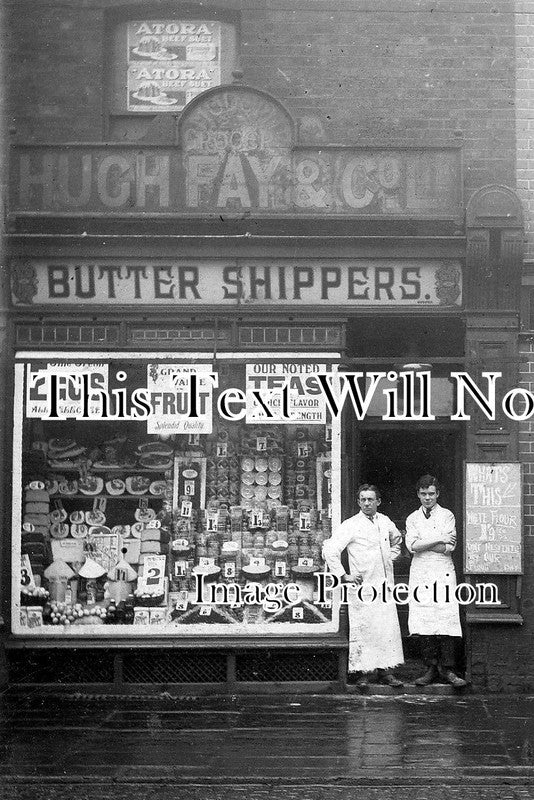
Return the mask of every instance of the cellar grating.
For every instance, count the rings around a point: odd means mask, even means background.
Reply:
[[[176,650],[154,650],[123,652],[123,682],[128,684],[181,683],[218,683],[226,681],[226,657],[224,653],[216,652],[196,652]]]
[[[8,651],[8,660],[9,680],[10,684],[49,684],[112,683],[114,675],[113,660],[113,653],[100,650],[75,649],[59,650],[22,649]]]
[[[335,652],[323,651],[301,651],[295,652],[265,651],[250,653],[245,652],[237,655],[236,662],[236,681],[247,682],[328,681],[338,681],[338,657]]]

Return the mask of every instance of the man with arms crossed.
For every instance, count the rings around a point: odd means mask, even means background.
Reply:
[[[421,636],[422,654],[427,670],[423,675],[415,680],[416,685],[425,686],[440,677],[456,688],[466,687],[466,682],[455,673],[455,637],[462,637],[458,604],[454,597],[456,583],[455,570],[451,555],[456,545],[455,519],[453,513],[437,504],[440,485],[435,477],[427,474],[422,476],[416,484],[417,492],[421,505],[419,509],[408,516],[406,523],[406,546],[413,556],[411,564],[409,581],[410,595],[408,625],[410,634]],[[438,602],[435,602],[433,589],[424,589],[425,585],[432,588],[435,581]],[[421,587],[418,594],[419,602],[414,599],[413,592],[416,586]]]
[[[377,511],[381,501],[379,490],[374,485],[364,484],[358,488],[359,513],[343,522],[330,538],[323,544],[323,557],[331,572],[343,583],[355,584],[348,592],[349,632],[349,673],[363,673],[357,684],[364,690],[377,670],[377,681],[394,687],[402,687],[403,683],[392,674],[391,669],[404,661],[396,604],[389,593],[389,602],[384,602],[383,583],[393,586],[394,580],[392,561],[399,556],[401,548],[401,535],[391,520]],[[346,548],[350,571],[347,575],[339,557]],[[378,596],[369,603],[369,598],[374,595],[373,586]],[[361,600],[356,594],[361,583]]]

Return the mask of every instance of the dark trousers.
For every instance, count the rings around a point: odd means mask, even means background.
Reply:
[[[437,665],[445,670],[455,670],[455,638],[448,636],[439,636],[421,636],[421,653],[424,663],[428,666]]]

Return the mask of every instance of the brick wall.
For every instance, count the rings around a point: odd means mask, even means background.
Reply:
[[[505,1],[493,4],[499,11],[492,11],[489,3],[433,3],[401,2],[366,4],[355,2],[345,10],[326,12],[326,4],[298,3],[296,7],[244,14],[243,39],[243,64],[247,81],[261,85],[282,100],[295,116],[310,114],[316,116],[325,130],[327,140],[336,142],[394,140],[410,145],[457,139],[465,144],[466,190],[497,181],[513,186],[514,141],[513,136],[514,47],[513,4]],[[309,10],[315,5],[322,5],[322,10]]]
[[[456,141],[464,142],[466,187],[469,191],[494,181],[514,186],[515,149],[513,97],[515,74],[513,0],[451,0],[431,3],[426,0],[390,0],[380,3],[363,0],[337,0],[335,7],[323,0],[230,0],[225,4],[217,0],[212,4],[241,10],[241,61],[245,82],[268,91],[283,102],[308,133],[324,132],[326,141],[343,143],[376,142],[422,145]],[[12,0],[9,9],[13,36],[8,40],[11,83],[11,117],[16,124],[19,140],[86,141],[101,139],[104,96],[103,78],[106,50],[104,42],[105,11],[121,4],[116,0],[56,0]]]
[[[472,628],[471,661],[474,688],[494,692],[504,691],[525,693],[534,691],[534,676],[532,668],[532,654],[534,650],[534,445],[534,421],[519,422],[519,457],[523,465],[524,479],[523,485],[524,539],[524,573],[522,583],[522,602],[523,625],[516,627],[497,625]],[[534,392],[534,336],[522,338],[520,347],[519,386]]]
[[[518,423],[519,441],[519,458],[523,466],[523,524],[524,546],[524,574],[522,578],[521,607],[523,622],[522,626],[496,625],[472,626],[468,645],[473,687],[475,691],[528,693],[534,691],[534,672],[532,666],[532,655],[534,651],[534,442],[534,420]],[[521,337],[519,356],[519,386],[534,392],[534,335]]]
[[[517,190],[522,201],[525,215],[525,228],[526,238],[525,257],[530,260],[534,259],[534,10],[530,0],[518,0],[516,16],[517,66],[516,124],[517,128]]]

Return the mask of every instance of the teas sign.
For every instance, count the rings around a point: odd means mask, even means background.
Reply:
[[[127,108],[131,111],[174,112],[182,110],[196,95],[219,84],[221,80],[220,56],[221,52],[221,23],[206,21],[146,20],[129,22],[128,29]]]
[[[465,469],[465,572],[469,574],[522,574],[521,476],[521,465],[517,463],[467,463]]]
[[[277,363],[255,362],[246,364],[246,421],[250,424],[266,423],[291,424],[302,422],[309,424],[326,424],[327,419],[325,399],[316,375],[330,371],[326,364],[308,363]]]

